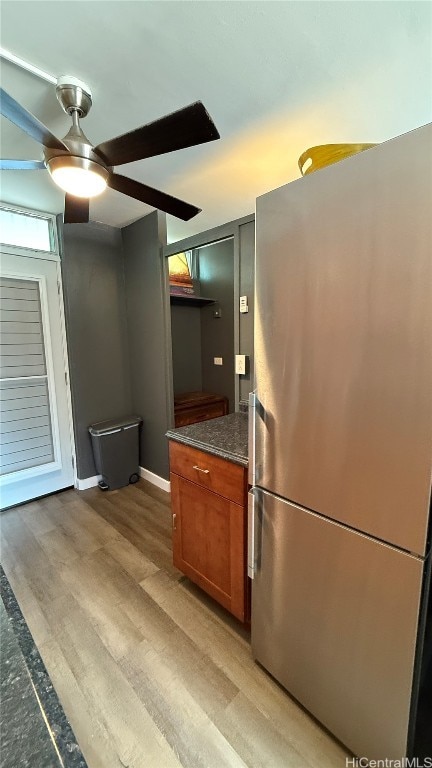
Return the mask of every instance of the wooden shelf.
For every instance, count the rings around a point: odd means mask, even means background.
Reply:
[[[227,415],[229,405],[228,400],[225,396],[198,391],[193,391],[180,394],[174,395],[174,405],[175,427],[185,426],[194,423],[222,416]]]
[[[170,303],[174,305],[194,306],[199,307],[215,303],[215,299],[198,296],[188,295],[180,295],[170,294]]]

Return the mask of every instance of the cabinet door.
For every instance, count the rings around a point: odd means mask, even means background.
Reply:
[[[243,622],[245,618],[245,514],[244,507],[230,501],[175,474],[171,474],[172,511],[173,515],[173,557],[174,565]]]

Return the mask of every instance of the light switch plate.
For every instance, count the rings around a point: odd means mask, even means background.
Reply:
[[[240,299],[240,313],[248,313],[248,297],[246,296],[241,296]]]
[[[214,357],[214,365],[218,365],[222,366],[223,364],[223,358],[221,357]]]

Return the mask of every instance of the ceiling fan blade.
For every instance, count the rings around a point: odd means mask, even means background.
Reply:
[[[94,151],[98,153],[108,165],[115,166],[139,160],[221,138],[210,116],[201,101],[198,101],[186,107],[130,132],[102,143],[97,146]]]
[[[0,159],[0,170],[34,170],[45,169],[45,165],[43,161],[30,160],[10,159]]]
[[[76,197],[66,193],[65,198],[64,223],[87,223],[89,220],[89,198],[84,198]]]
[[[0,114],[4,116],[18,127],[44,146],[51,149],[56,149],[69,151],[66,145],[52,134],[47,127],[29,112],[4,90],[0,88]]]
[[[187,203],[160,191],[129,178],[115,173],[111,173],[108,180],[108,185],[113,189],[143,202],[149,205],[172,215],[185,221],[190,219],[199,213],[201,209]]]

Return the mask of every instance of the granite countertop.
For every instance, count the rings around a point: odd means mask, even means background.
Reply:
[[[169,430],[166,434],[168,438],[231,461],[244,466],[248,466],[248,413],[233,413],[224,416]]]

